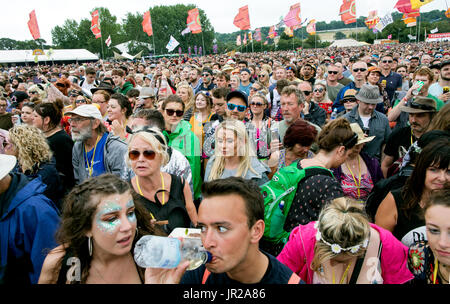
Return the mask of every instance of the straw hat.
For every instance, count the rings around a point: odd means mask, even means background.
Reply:
[[[376,136],[372,136],[368,137],[366,136],[361,128],[358,123],[351,123],[350,125],[352,130],[358,135],[358,140],[356,144],[357,145],[365,143],[372,141],[375,137]]]

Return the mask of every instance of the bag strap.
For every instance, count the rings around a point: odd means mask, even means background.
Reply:
[[[356,284],[356,282],[359,276],[363,263],[365,256],[365,252],[364,255],[358,258],[357,263],[356,261],[355,267],[352,274],[351,278],[349,282],[349,284]]]
[[[205,269],[202,280],[202,284],[206,284],[206,282],[210,274],[211,274],[209,270],[205,268]]]

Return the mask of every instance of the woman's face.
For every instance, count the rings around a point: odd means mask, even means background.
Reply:
[[[257,115],[262,113],[266,107],[266,104],[265,104],[263,99],[257,96],[255,96],[252,99],[251,103],[250,101],[250,108],[252,112],[252,113]]]
[[[359,154],[364,146],[364,142],[363,144],[356,145],[352,148],[350,153],[349,158],[354,158],[359,155]]]
[[[216,146],[217,151],[220,156],[228,157],[232,157],[237,155],[237,137],[234,132],[234,131],[222,128],[218,131],[217,138],[217,148]]]
[[[101,200],[97,207],[96,212],[93,218],[91,230],[86,235],[92,237],[94,254],[121,256],[128,254],[131,250],[136,231],[137,221],[135,214],[135,206],[131,195],[128,190],[126,193],[109,195],[101,198]]]
[[[199,94],[196,99],[195,102],[195,103],[197,110],[202,110],[208,107],[208,103],[206,97],[201,94]]]
[[[128,148],[128,152],[132,151],[132,153],[140,155],[134,160],[130,157],[131,167],[134,173],[138,176],[146,177],[154,174],[160,171],[162,160],[162,156],[156,152],[153,159],[149,159],[147,155],[151,155],[156,150],[149,143],[140,137],[135,137],[129,144]],[[147,151],[145,155],[143,151]]]
[[[188,100],[189,96],[188,89],[184,88],[180,88],[179,90],[178,88],[177,94],[182,100],[185,104],[189,101]]]
[[[41,130],[44,130],[44,121],[42,117],[35,111],[33,111],[32,114],[32,125]]]
[[[294,147],[290,148],[291,151],[295,157],[295,159],[302,158],[302,159],[307,157],[309,151],[311,146],[304,146],[300,144],[296,143]]]
[[[112,121],[117,120],[122,120],[124,117],[125,110],[122,109],[116,99],[110,99],[110,100],[108,103],[108,109],[107,111],[108,115],[108,119]]]
[[[324,73],[323,69],[321,69],[323,68],[319,66],[317,69],[317,74],[318,76],[322,76]]]
[[[33,108],[32,108],[28,106],[23,106],[21,112],[21,118],[24,123],[29,125],[33,125]]]
[[[404,67],[400,68],[397,70],[397,73],[401,75],[403,79],[407,74],[406,68],[402,68]]]
[[[82,105],[86,105],[87,103],[85,98],[81,96],[77,96],[75,99],[75,106],[77,107]]]
[[[439,169],[438,165],[434,165],[427,168],[425,179],[425,183],[424,184],[426,189],[430,191],[433,190],[442,189],[446,186],[445,185],[450,183],[450,168],[444,169]]]
[[[323,100],[326,91],[325,90],[322,86],[315,86],[313,90],[313,96],[314,100],[318,100],[319,101]]]
[[[378,72],[371,72],[370,74],[369,72],[368,78],[368,82],[373,85],[377,83],[378,83],[378,82],[380,78],[380,76]]]
[[[433,205],[427,209],[425,214],[426,230],[427,237],[429,245],[433,253],[434,257],[436,257],[440,263],[449,266],[450,264],[450,208],[445,206],[439,205]]]
[[[351,111],[357,104],[356,99],[350,101],[346,101],[344,104],[344,107],[346,111]]]
[[[236,89],[239,85],[239,83],[238,78],[234,77],[231,77],[230,82],[231,87],[234,89]]]

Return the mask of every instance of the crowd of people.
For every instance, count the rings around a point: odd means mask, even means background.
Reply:
[[[100,60],[96,62],[2,67],[0,72],[0,283],[41,284],[97,283],[101,284],[138,283],[231,284],[355,284],[448,284],[450,275],[450,104],[450,43],[435,42],[256,53],[233,53],[195,57],[152,58],[135,61]],[[133,259],[134,245],[140,237],[149,234],[166,236],[179,227],[200,229],[203,247],[213,255],[211,261],[192,271],[186,271],[188,264],[184,263],[173,269],[141,269]],[[273,209],[265,190],[275,185],[292,194],[280,204],[282,238],[267,237]],[[305,173],[297,180],[293,177],[296,172]],[[69,265],[79,265],[78,273]]]

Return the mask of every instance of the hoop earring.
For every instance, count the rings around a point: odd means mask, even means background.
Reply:
[[[90,237],[88,237],[88,248],[89,256],[92,256],[92,238]]]
[[[136,229],[135,238],[137,238],[139,231],[137,226]]]

